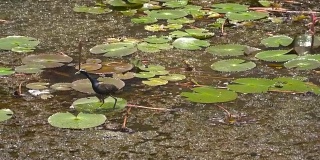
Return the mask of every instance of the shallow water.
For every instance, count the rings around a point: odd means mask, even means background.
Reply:
[[[180,91],[189,89],[172,83],[158,87],[147,87],[136,81],[129,81],[124,89],[117,96],[127,99],[129,103],[153,107],[168,108],[182,108],[177,112],[156,112],[148,110],[132,109],[127,126],[137,132],[131,134],[119,132],[108,131],[102,126],[91,129],[77,130],[59,129],[49,125],[46,118],[57,112],[73,111],[69,108],[74,100],[88,96],[75,91],[55,92],[53,99],[43,100],[29,96],[25,98],[15,98],[11,95],[21,81],[33,82],[38,80],[52,82],[70,82],[84,77],[79,76],[73,77],[74,69],[65,67],[53,71],[65,73],[70,76],[62,76],[51,71],[47,71],[39,76],[29,77],[9,77],[0,79],[1,84],[0,89],[1,97],[0,108],[9,108],[14,111],[14,118],[0,124],[0,159],[174,159],[318,159],[320,155],[320,143],[319,139],[320,127],[320,103],[318,96],[310,95],[275,93],[241,95],[234,102],[219,104],[234,114],[246,114],[249,120],[247,124],[229,125],[218,123],[214,119],[224,119],[225,113],[214,104],[199,104],[187,102],[179,96]],[[134,25],[130,23],[130,18],[123,16],[117,12],[97,16],[73,13],[72,9],[75,4],[85,4],[89,2],[76,0],[67,2],[63,1],[9,0],[0,1],[0,19],[8,20],[6,24],[1,24],[0,37],[11,35],[21,35],[34,37],[40,39],[40,47],[33,53],[52,53],[63,52],[75,58],[77,57],[77,46],[79,39],[85,40],[83,59],[95,57],[87,51],[96,44],[100,44],[110,37],[129,37],[142,38],[154,33],[144,31],[142,25]],[[271,78],[279,76],[304,76],[319,85],[319,74],[309,71],[292,71],[267,67],[265,63],[257,62],[260,67],[244,73],[221,74],[213,71],[208,67],[216,58],[202,51],[183,51],[175,49],[147,56],[150,63],[157,63],[165,66],[173,72],[180,73],[183,66],[182,60],[189,60],[197,71],[185,73],[189,79],[193,78],[201,84],[220,86],[228,80],[220,77],[234,78],[243,77],[266,77]],[[300,33],[305,29],[302,24],[292,24],[282,25],[258,23],[255,27],[248,28],[228,29],[228,35],[224,37],[217,37],[210,39],[211,45],[225,42],[240,43],[258,47],[261,39],[269,32],[293,35]],[[20,59],[26,55],[9,52],[1,52],[0,63],[5,66],[20,66]],[[123,113],[107,113],[108,123],[122,123]],[[138,52],[134,56],[145,58],[146,54]],[[100,57],[105,61],[120,60]],[[27,88],[22,88],[25,93]],[[127,56],[124,60],[130,60]]]

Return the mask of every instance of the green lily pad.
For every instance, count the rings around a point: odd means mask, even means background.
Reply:
[[[177,30],[182,28],[184,26],[181,24],[167,24],[169,25],[165,26],[166,29],[171,30]]]
[[[162,5],[169,8],[179,8],[187,5],[188,4],[188,0],[180,0],[178,1],[167,1]]]
[[[164,67],[160,65],[156,65],[150,64],[152,65],[143,66],[145,65],[139,66],[140,71],[141,70],[146,71],[158,71],[165,70],[165,67]]]
[[[9,37],[1,38],[0,39],[0,50],[14,50],[20,52],[27,51],[25,52],[30,52],[31,49],[33,51],[35,48],[40,42],[36,39],[31,37],[19,36],[7,36]]]
[[[151,72],[138,72],[140,73],[137,73],[136,72],[135,77],[140,78],[151,78],[155,76],[155,74]]]
[[[309,86],[304,82],[303,82],[300,80],[289,77],[281,77],[273,79],[276,83],[274,86],[275,87],[270,87],[269,90],[276,90],[285,91],[302,92],[306,92],[311,90]]]
[[[56,83],[52,85],[49,87],[55,90],[62,91],[72,90],[72,84],[70,83]]]
[[[26,64],[28,65],[17,66],[15,69],[16,72],[21,73],[30,74],[39,73],[43,71],[42,69],[43,69],[46,67],[40,64]]]
[[[10,75],[15,73],[16,72],[11,69],[12,68],[1,67],[0,68],[0,76],[5,76]]]
[[[283,62],[293,59],[297,57],[297,55],[293,54],[287,54],[292,50],[269,50],[267,51],[263,51],[256,54],[255,57],[261,60],[272,62]]]
[[[11,51],[20,53],[24,53],[33,52],[35,48],[31,47],[22,47],[18,46],[20,47],[15,47],[11,49]]]
[[[72,106],[74,106],[77,111],[87,113],[101,113],[113,110],[113,108],[115,101],[112,97],[108,97],[104,99],[105,103],[101,106],[102,102],[101,103],[97,97],[87,97],[85,98],[80,98],[73,102]],[[128,102],[124,99],[115,97],[117,100],[117,102],[114,110],[120,110],[126,107],[127,103]]]
[[[209,30],[198,28],[200,29],[186,29],[185,31],[190,35],[195,38],[202,39],[204,39],[209,38],[214,36],[214,33],[213,32],[209,32]]]
[[[123,74],[121,73],[115,73],[113,74],[113,78],[117,79],[126,80],[131,79],[135,77],[135,73],[131,72],[127,72]]]
[[[319,67],[320,67],[320,62],[318,60],[310,59],[304,59],[298,58],[300,59],[294,59],[289,61],[285,63],[284,64],[285,67],[290,69],[293,68],[297,69],[298,70],[310,70],[315,69]]]
[[[105,53],[104,56],[109,57],[120,57],[129,55],[137,51],[136,45],[135,43],[125,42],[118,42],[120,43],[103,44],[95,46],[94,47],[90,49],[90,52],[94,54],[100,54]]]
[[[6,121],[7,120],[11,118],[13,114],[13,112],[9,109],[0,109],[0,122]]]
[[[263,78],[239,78],[241,79],[237,79],[227,86],[229,90],[232,90],[237,92],[246,93],[263,93],[267,92],[269,88],[275,84],[276,82],[272,80]]]
[[[303,56],[301,56],[297,58],[306,59],[313,59],[319,61],[320,61],[320,54],[314,54],[310,55],[312,54],[308,54]]]
[[[211,46],[206,49],[206,51],[214,55],[221,56],[239,56],[244,54],[244,50],[245,50],[247,46],[243,45],[235,44],[225,44],[221,45]]]
[[[146,81],[142,81],[142,83],[150,86],[155,86],[164,85],[168,83],[168,81],[160,78],[150,78]]]
[[[114,7],[120,7],[133,8],[137,8],[142,7],[143,2],[144,2],[143,0],[139,0],[139,4],[134,2],[138,2],[137,0],[127,0],[127,2],[123,0],[109,0],[105,2],[109,3],[108,4]]]
[[[150,24],[154,23],[158,21],[156,18],[147,16],[143,16],[143,17],[136,18],[132,18],[131,21],[131,22],[139,24]]]
[[[244,61],[246,60],[238,59],[230,59],[228,60],[221,60],[216,62],[211,65],[211,69],[218,71],[225,72],[237,72],[249,70],[254,68],[256,65],[255,63],[250,61],[248,62]]]
[[[178,38],[185,37],[189,36],[189,34],[185,32],[181,31],[172,31],[174,32],[170,32],[169,35],[171,38]]]
[[[212,87],[209,87],[205,86],[207,87],[202,87],[192,88],[193,92],[182,92],[180,95],[187,98],[188,101],[200,103],[213,103],[226,102],[234,100],[237,98],[237,93],[232,91],[230,91],[223,89],[216,89]]]
[[[39,82],[33,82],[35,83],[30,83],[25,86],[30,89],[37,90],[47,89],[48,87],[46,86],[50,84],[49,83]]]
[[[274,35],[276,36],[269,37],[262,40],[261,43],[267,47],[273,47],[288,46],[293,42],[293,38],[283,35]]]
[[[137,10],[135,9],[128,9],[130,10],[120,11],[124,16],[134,16],[137,12]]]
[[[188,13],[184,11],[180,10],[153,10],[147,13],[149,17],[152,17],[158,19],[175,19],[184,17],[189,14]]]
[[[233,21],[243,21],[252,20],[256,20],[268,17],[269,16],[268,13],[263,12],[251,11],[249,12],[242,12],[238,13],[232,12],[228,12],[226,15],[226,17]]]
[[[178,81],[182,80],[186,78],[186,76],[181,74],[170,74],[166,76],[161,76],[158,78],[164,79],[170,81]]]
[[[195,20],[184,17],[183,18],[175,19],[168,19],[167,21],[168,23],[177,24],[188,24],[196,22],[195,21]]]
[[[203,47],[207,47],[211,44],[207,41],[201,40],[195,38],[189,37],[182,37],[177,39],[172,43],[174,47],[179,49],[194,50],[199,50]]]
[[[95,14],[99,14],[110,13],[112,10],[108,8],[97,7],[93,7],[83,6],[76,5],[73,9],[73,11],[77,12],[86,13]]]
[[[159,52],[162,50],[167,50],[173,48],[173,46],[167,43],[158,44],[154,44],[143,42],[141,44],[140,42],[137,46],[138,49],[144,52],[152,53]]]
[[[105,115],[101,114],[88,114],[80,112],[77,116],[75,116],[72,114],[68,112],[66,113],[56,113],[50,116],[48,119],[49,124],[55,127],[61,128],[80,129],[95,127],[100,125],[104,123],[106,119]]]
[[[150,43],[157,44],[161,44],[166,43],[171,41],[171,38],[167,36],[155,37],[157,36],[148,36],[148,37],[143,39],[143,41]]]
[[[149,71],[152,73],[156,75],[165,75],[169,74],[169,71],[165,70],[160,70],[156,71]]]
[[[235,3],[222,3],[218,4],[214,4],[211,6],[215,9],[212,9],[212,11],[220,13],[237,12],[242,12],[247,11],[249,6],[245,5],[243,5]]]

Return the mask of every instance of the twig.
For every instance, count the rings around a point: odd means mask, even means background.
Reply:
[[[136,105],[131,104],[127,104],[128,107],[140,108],[147,109],[155,110],[162,111],[177,111],[174,109],[160,108],[149,107]]]
[[[122,129],[126,128],[127,118],[128,120],[129,114],[130,112],[132,107],[129,106],[126,111],[126,113],[124,117],[123,126],[122,124]]]
[[[80,40],[78,44],[78,53],[79,51],[78,63],[79,71],[81,68],[81,61],[82,47],[82,41]]]
[[[223,107],[219,105],[217,105],[218,107],[226,112],[229,118],[231,117],[231,113],[226,109]]]

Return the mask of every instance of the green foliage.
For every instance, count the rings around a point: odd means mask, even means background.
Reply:
[[[105,53],[104,56],[109,57],[120,57],[129,55],[137,51],[136,45],[135,43],[127,42],[117,42],[119,43],[103,44],[95,46],[94,47],[90,49],[90,52],[94,54],[100,54]]]
[[[312,91],[312,89],[310,89],[309,85],[308,85],[300,80],[289,77],[279,77],[279,78],[272,79],[277,82],[276,83],[275,86],[270,88],[270,90],[288,91],[299,92],[303,92]]]
[[[10,68],[4,67],[0,67],[0,76],[5,76],[10,75],[15,73],[15,71],[14,71]]]
[[[232,12],[228,12],[226,15],[227,18],[234,21],[241,21],[256,20],[268,17],[268,13],[263,12],[251,11],[249,12],[242,12],[238,13]]]
[[[199,50],[203,47],[207,47],[211,44],[208,42],[203,40],[195,39],[197,38],[186,37],[182,37],[177,39],[173,42],[173,45],[174,47],[179,49],[194,50]]]
[[[227,86],[229,90],[232,90],[237,92],[246,93],[263,93],[267,92],[269,88],[275,84],[276,82],[272,80],[261,78],[241,78],[233,81],[232,82],[232,83]]]
[[[131,20],[133,23],[142,24],[150,24],[154,23],[158,21],[156,18],[147,16],[141,16],[143,17],[136,18],[132,18]]]
[[[293,54],[287,54],[292,50],[269,50],[267,51],[262,51],[255,55],[256,58],[266,61],[273,62],[283,62],[293,59],[297,57],[297,55]]]
[[[140,73],[136,73],[135,76],[135,77],[140,78],[151,78],[155,76],[155,73],[149,72],[138,72]]]
[[[150,78],[146,81],[142,81],[142,83],[150,86],[155,86],[164,85],[168,83],[168,81],[160,78]]]
[[[20,52],[24,53],[29,52],[33,52],[35,48],[40,42],[36,39],[31,37],[19,36],[7,36],[9,37],[1,38],[0,39],[0,50],[10,50],[16,52]]]
[[[107,8],[97,7],[90,7],[83,5],[85,6],[81,6],[77,5],[73,8],[73,11],[83,13],[97,14],[101,14],[108,13],[112,12],[112,10]]]
[[[181,74],[170,74],[165,76],[161,76],[158,78],[164,79],[170,81],[178,81],[182,80],[186,78],[186,76]]]
[[[152,10],[147,13],[149,17],[152,17],[158,19],[175,19],[184,17],[189,14],[188,13],[184,11],[180,10]]]
[[[294,40],[290,37],[283,35],[274,35],[276,36],[269,37],[262,40],[261,43],[267,47],[272,47],[289,46],[293,41]]]
[[[320,62],[318,60],[310,59],[304,59],[298,58],[300,59],[294,59],[289,61],[285,63],[284,64],[285,67],[289,69],[293,68],[299,70],[308,70],[315,69],[319,67],[320,67]]]
[[[112,97],[108,97],[104,99],[105,103],[101,106],[102,102],[101,103],[97,97],[87,97],[85,98],[81,98],[74,101],[72,105],[74,106],[77,111],[87,113],[104,113],[108,111],[119,110],[124,109],[127,104],[127,102],[125,99],[119,98],[116,97],[117,101],[115,109],[113,109],[113,108],[115,101]]]
[[[13,114],[13,112],[9,109],[0,109],[0,122],[6,121],[7,120],[11,118]]]
[[[229,59],[227,60],[221,60],[216,62],[211,65],[211,69],[218,71],[225,72],[237,72],[249,70],[254,68],[256,65],[255,63],[250,61],[248,62],[244,61],[246,60],[238,59]]]
[[[237,98],[237,93],[223,89],[216,89],[212,87],[199,87],[195,88],[192,88],[193,92],[183,92],[182,91],[181,96],[186,97],[187,100],[192,102],[203,103],[211,103],[226,102],[234,100]]]
[[[239,56],[244,54],[244,49],[248,46],[236,44],[222,44],[224,45],[219,45],[211,46],[206,49],[206,51],[214,55],[221,56]]]
[[[168,50],[172,48],[173,48],[173,46],[167,43],[155,44],[143,42],[141,44],[140,42],[137,46],[138,49],[144,52],[152,53],[159,52],[162,50]]]
[[[191,36],[195,38],[202,39],[210,38],[210,37],[214,36],[214,33],[213,32],[209,32],[209,30],[203,29],[199,28],[201,29],[186,29],[185,31]]]

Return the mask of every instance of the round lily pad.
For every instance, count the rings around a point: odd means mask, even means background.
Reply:
[[[214,33],[213,32],[209,32],[209,30],[199,28],[197,29],[186,29],[185,31],[190,35],[195,38],[202,39],[204,39],[209,38],[214,36]]]
[[[249,70],[255,67],[256,65],[255,63],[250,61],[248,62],[244,61],[246,60],[238,59],[230,59],[228,60],[221,60],[216,62],[211,65],[211,69],[218,71],[225,72],[237,72]]]
[[[181,31],[172,31],[174,32],[170,32],[169,35],[170,37],[174,38],[178,38],[185,37],[189,36],[189,34],[185,32]]]
[[[276,36],[269,37],[262,40],[261,43],[267,47],[273,47],[288,46],[293,42],[293,38],[283,35],[274,35]]]
[[[304,82],[303,82],[300,80],[290,77],[281,77],[273,79],[276,83],[274,86],[269,88],[269,90],[289,91],[298,92],[306,92],[311,90],[309,86]]]
[[[320,61],[320,54],[314,54],[310,55],[312,54],[308,54],[300,57],[298,58],[305,59],[312,59]]]
[[[151,78],[155,76],[155,74],[151,72],[138,72],[140,73],[137,73],[136,72],[135,77],[140,78]]]
[[[169,71],[165,70],[159,70],[155,71],[149,71],[152,73],[156,75],[165,75],[169,74]]]
[[[102,14],[111,12],[112,10],[108,8],[97,7],[93,7],[83,6],[76,5],[73,9],[73,11],[78,12],[84,13],[97,14]]]
[[[195,21],[195,20],[184,17],[183,18],[175,19],[168,19],[167,21],[168,23],[177,24],[183,24],[194,23]]]
[[[173,46],[179,49],[194,50],[198,50],[202,48],[203,47],[207,47],[211,44],[207,41],[201,40],[195,38],[189,37],[183,37],[176,39],[173,43],[172,42]]]
[[[246,47],[245,45],[233,44],[225,44],[221,45],[211,46],[206,49],[206,51],[214,55],[221,56],[239,56],[244,54],[244,51]]]
[[[297,57],[297,55],[293,54],[287,54],[291,51],[289,50],[270,50],[266,51],[263,51],[256,54],[255,57],[262,60],[272,62],[283,62],[293,59]]]
[[[45,66],[45,68],[53,68],[60,67],[64,65],[63,63],[68,63],[72,61],[73,59],[70,57],[66,55],[54,54],[41,54],[39,55],[29,55],[25,57],[22,59],[22,63],[27,64],[39,64]]]
[[[164,79],[170,81],[178,81],[182,80],[186,78],[186,76],[181,74],[170,74],[166,76],[161,76],[158,78]]]
[[[143,17],[136,18],[132,18],[131,20],[133,23],[142,24],[150,24],[154,23],[158,21],[156,18],[147,16],[143,16]]]
[[[319,67],[320,67],[320,62],[318,60],[310,59],[304,59],[298,58],[300,59],[294,59],[289,61],[284,64],[285,67],[290,69],[293,68],[297,69],[298,70],[308,70],[315,69]]]
[[[62,91],[72,90],[72,84],[70,83],[56,83],[52,85],[49,87],[55,90]]]
[[[102,60],[100,59],[94,59],[90,58],[86,60],[86,64],[98,64],[102,62]]]
[[[36,46],[40,43],[37,39],[31,37],[19,36],[7,36],[9,37],[1,38],[0,39],[0,50],[15,50],[20,51],[23,49],[27,51],[25,52],[33,51]],[[17,47],[19,48],[16,48]]]
[[[49,83],[39,82],[33,82],[35,83],[30,83],[25,86],[30,89],[37,90],[47,89],[48,87],[46,86],[50,84]]]
[[[152,17],[158,19],[175,19],[184,17],[189,14],[188,13],[184,11],[180,10],[153,10],[148,13],[149,18],[150,17]]]
[[[251,11],[249,12],[238,12],[240,13],[232,12],[228,12],[226,15],[227,18],[234,21],[240,21],[255,20],[265,18],[269,16],[268,13],[263,12]]]
[[[125,80],[134,78],[135,77],[135,73],[131,72],[127,72],[123,74],[121,73],[113,74],[113,78]]]
[[[5,121],[11,118],[13,114],[13,112],[9,109],[0,109],[0,122]]]
[[[80,112],[77,116],[75,116],[72,114],[68,112],[66,113],[56,113],[49,117],[48,120],[49,124],[55,127],[62,128],[81,129],[95,127],[100,125],[104,123],[106,119],[105,115],[101,114],[88,114]]]
[[[162,50],[167,50],[173,48],[173,46],[167,43],[158,44],[154,44],[143,42],[141,44],[140,42],[137,46],[138,49],[144,52],[152,53],[159,52]]]
[[[104,56],[109,57],[120,57],[129,55],[137,51],[136,45],[135,43],[125,42],[119,42],[117,43],[103,44],[95,46],[94,47],[90,49],[90,52],[94,54],[100,54],[105,53]]]
[[[188,101],[200,103],[211,103],[226,102],[234,100],[237,98],[237,93],[233,91],[229,91],[224,89],[216,89],[212,87],[209,87],[205,86],[207,87],[202,87],[192,88],[193,92],[182,92],[180,95],[187,98]]]
[[[43,69],[46,67],[40,64],[26,64],[28,65],[17,66],[15,69],[16,72],[21,73],[31,74],[35,73],[39,73],[43,71],[42,69]]]
[[[187,5],[188,4],[188,0],[183,0],[179,1],[167,1],[162,5],[167,7],[170,8],[179,8]]]
[[[126,72],[132,69],[133,67],[133,65],[129,63],[123,62],[104,62],[103,61],[102,66],[100,69],[92,71],[89,71],[89,73],[100,74],[108,74],[121,73]]]
[[[235,3],[221,3],[217,4],[213,4],[212,7],[214,8],[213,11],[216,12],[220,13],[237,12],[242,12],[247,11],[249,6],[245,5],[243,5]]]
[[[143,39],[143,41],[150,43],[159,44],[166,43],[171,41],[171,38],[167,36],[155,37],[157,36],[148,36],[148,37]]]
[[[246,93],[263,93],[267,92],[269,88],[275,84],[276,82],[272,80],[263,78],[240,78],[233,81],[232,82],[232,83],[227,86],[229,90],[232,90],[237,92]]]
[[[83,69],[87,71],[87,72],[94,71],[98,70],[102,68],[102,64],[96,63],[84,63],[86,64],[82,64],[80,65],[81,69]],[[79,70],[79,66],[77,65],[76,64],[75,69]]]
[[[145,65],[139,66],[139,70],[140,69],[144,71],[158,71],[165,70],[165,67],[164,67],[160,65],[154,65],[150,64],[152,65],[143,66]]]
[[[160,78],[150,78],[146,81],[142,81],[142,83],[150,86],[155,86],[164,85],[168,83],[168,81]]]
[[[105,98],[104,102],[105,102],[101,107],[101,103],[102,104],[97,97],[85,97],[87,98],[76,99],[78,100],[74,101],[72,105],[74,106],[77,111],[87,113],[99,113],[108,111],[113,110],[113,107],[115,102],[114,98],[110,97]],[[117,101],[115,108],[115,110],[123,109],[127,105],[127,101],[125,99],[119,98],[116,97]]]
[[[0,76],[5,76],[10,75],[15,73],[16,72],[11,69],[12,68],[1,67],[0,68]]]

